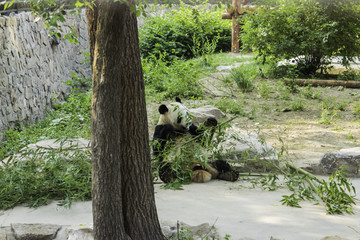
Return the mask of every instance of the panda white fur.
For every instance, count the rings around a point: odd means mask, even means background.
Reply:
[[[198,127],[191,123],[191,117],[186,107],[182,104],[180,99],[176,97],[176,102],[167,105],[163,104],[159,106],[159,111],[160,115],[158,124],[156,125],[153,137],[154,142],[153,149],[153,153],[155,157],[159,162],[159,176],[162,181],[166,183],[170,182],[178,177],[176,171],[173,170],[171,164],[165,157],[166,145],[169,141],[175,141],[185,134],[189,134],[195,136],[202,134],[205,130],[200,130]],[[185,167],[192,170],[192,182],[203,183],[210,181],[212,179],[220,179],[230,181],[236,181],[238,178],[238,172],[234,171],[226,161],[222,160],[218,160],[214,162],[209,163],[205,166],[198,162],[193,162]],[[217,125],[217,120],[213,118],[209,118],[204,124],[205,127],[213,127]]]

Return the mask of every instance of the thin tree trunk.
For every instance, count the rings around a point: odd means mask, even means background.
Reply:
[[[156,210],[152,180],[150,152],[149,145],[144,85],[140,57],[138,38],[137,21],[135,13],[130,11],[130,2],[123,3],[110,1],[97,0],[93,9],[87,8],[88,24],[93,75],[92,120],[93,181],[92,185],[94,232],[95,240],[115,240],[119,239],[148,240],[164,239],[159,223]]]

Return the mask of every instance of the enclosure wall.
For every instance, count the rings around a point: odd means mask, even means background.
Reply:
[[[88,47],[88,37],[85,13],[83,12],[81,17],[69,15],[63,26],[64,33],[68,32],[71,25],[79,34],[79,43],[72,43],[61,38],[58,43],[49,37],[49,33],[46,29],[44,24],[39,17],[34,16],[28,12],[24,13],[14,14],[10,16],[0,16],[0,139],[3,131],[17,126],[21,124],[33,123],[37,120],[43,117],[47,109],[50,109],[54,101],[62,101],[69,92],[69,87],[62,82],[71,79],[71,72],[85,76],[90,76],[91,72],[89,64],[83,62],[86,58],[83,52],[89,52]]]

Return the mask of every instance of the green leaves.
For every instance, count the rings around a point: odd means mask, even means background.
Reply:
[[[358,38],[360,31],[360,12],[357,10],[360,3],[358,0],[350,1],[345,0],[335,1],[309,0],[311,1],[293,0],[278,0],[274,9],[268,10],[260,9],[252,14],[248,14],[244,19],[245,24],[243,30],[242,38],[245,48],[253,50],[262,61],[273,60],[278,61],[284,59],[294,59],[299,71],[304,75],[313,74],[319,69],[325,69],[329,63],[327,59],[333,56],[342,56],[343,65],[347,66],[354,56],[360,54],[360,39]]]
[[[181,2],[179,9],[174,9],[170,12],[166,12],[161,15],[155,13],[144,19],[145,23],[140,27],[139,32],[141,54],[145,58],[152,55],[158,58],[162,54],[166,54],[166,60],[171,60],[175,58],[183,58],[188,59],[194,57],[195,52],[191,51],[195,44],[193,38],[196,33],[196,40],[210,43],[217,42],[214,52],[225,51],[229,51],[231,44],[231,21],[221,20],[221,13],[222,9],[215,10],[215,9],[207,10],[208,5],[205,1],[200,7],[194,8]],[[195,50],[202,49],[196,45]],[[210,45],[205,49],[210,49]]]
[[[316,200],[315,194],[320,198],[325,205],[326,210],[328,214],[341,214],[345,213],[354,214],[352,206],[356,204],[354,200],[356,191],[354,186],[350,183],[348,178],[346,178],[346,174],[343,172],[344,168],[338,169],[334,174],[330,176],[328,181],[319,179],[302,169],[296,167],[290,164],[287,166],[296,172],[286,175],[287,182],[286,184],[289,190],[293,192],[292,194],[288,196],[284,195],[281,201],[283,205],[295,207],[301,207],[299,203],[304,200]]]
[[[158,94],[160,95],[156,98],[170,99],[175,97],[194,98],[202,98],[203,92],[197,80],[198,74],[191,63],[184,61],[176,59],[170,61],[166,61],[167,57],[166,53],[161,53],[158,59],[153,55],[142,61],[143,70],[144,76],[144,80],[146,85],[146,89],[151,95]]]
[[[22,153],[22,157],[30,160],[14,160],[0,168],[0,209],[6,209],[14,207],[20,204],[24,203],[31,207],[38,207],[47,203],[51,200],[61,200],[58,205],[69,207],[74,200],[91,200],[91,162],[90,153],[85,151],[69,149],[59,149],[50,151],[45,153],[37,150],[35,151],[29,150]]]
[[[318,194],[325,204],[327,213],[332,214],[341,214],[345,212],[349,214],[353,214],[352,204],[353,205],[357,204],[354,202],[356,190],[355,187],[350,183],[343,171],[344,168],[340,168],[340,169],[330,176],[329,181],[323,180],[321,184],[319,185],[318,190]]]

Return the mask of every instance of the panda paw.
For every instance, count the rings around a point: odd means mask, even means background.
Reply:
[[[165,183],[168,183],[177,178],[176,173],[176,172],[172,170],[171,165],[170,163],[161,163],[161,165],[159,167],[159,176],[161,180]]]
[[[230,171],[221,173],[218,175],[218,179],[227,181],[234,182],[238,180],[239,174],[237,171],[233,170]]]
[[[239,172],[232,169],[232,168],[229,163],[223,160],[217,160],[213,163],[214,165],[214,166],[219,172],[219,174],[217,178],[222,180],[234,182],[234,181],[238,180],[239,174]]]
[[[209,127],[213,127],[217,126],[218,123],[216,119],[214,118],[209,118],[205,121],[204,126]]]

